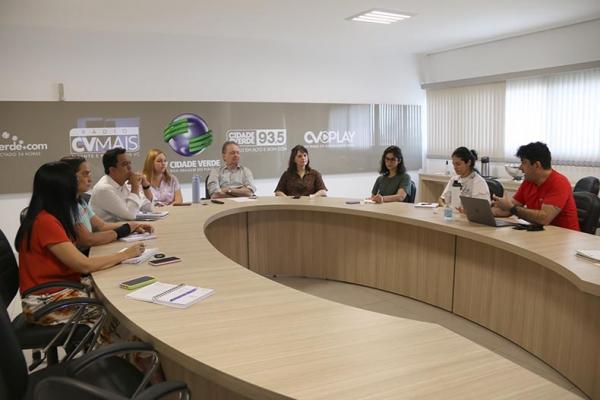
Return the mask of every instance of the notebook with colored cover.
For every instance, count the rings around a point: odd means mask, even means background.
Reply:
[[[137,300],[155,303],[177,308],[186,308],[193,304],[202,300],[214,293],[214,289],[196,287],[183,284],[178,285],[158,282],[152,284],[139,289],[126,295],[126,297]]]

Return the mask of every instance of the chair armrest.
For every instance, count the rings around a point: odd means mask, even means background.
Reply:
[[[160,399],[169,394],[179,393],[183,394],[182,395],[181,399],[189,399],[190,397],[189,391],[186,383],[181,381],[166,381],[151,386],[137,396],[136,396],[135,400],[153,400]]]
[[[81,305],[86,305],[84,306],[92,305],[96,306],[103,307],[103,305],[101,301],[97,299],[85,297],[75,298],[66,299],[55,302],[50,303],[42,307],[34,312],[32,316],[34,321],[38,321],[46,315],[58,309],[59,309]]]
[[[75,282],[67,281],[58,281],[54,282],[50,282],[38,285],[27,290],[21,293],[21,296],[24,297],[28,295],[45,289],[63,288],[70,288],[87,291],[87,288],[83,284]]]
[[[34,400],[62,400],[67,399],[90,400],[127,400],[127,398],[116,393],[77,380],[73,378],[65,377],[57,377],[55,376],[44,379],[37,384],[34,389]]]
[[[93,363],[103,358],[118,355],[141,352],[149,352],[156,354],[151,344],[140,342],[125,342],[123,343],[117,343],[101,347],[91,352],[85,354],[78,358],[71,360],[68,364],[66,371],[68,376],[74,376],[82,370],[86,368]]]

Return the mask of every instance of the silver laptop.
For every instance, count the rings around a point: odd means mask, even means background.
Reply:
[[[517,223],[508,221],[495,219],[492,212],[489,201],[482,199],[463,196],[460,196],[463,208],[466,214],[467,218],[470,222],[478,223],[490,226],[499,227],[513,226],[518,225]]]

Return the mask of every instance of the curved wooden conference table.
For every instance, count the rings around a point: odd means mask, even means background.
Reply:
[[[147,245],[182,258],[183,262],[161,267],[123,265],[93,274],[99,295],[121,322],[144,340],[152,342],[159,351],[167,377],[187,380],[196,399],[312,399],[487,398],[552,399],[576,397],[573,393],[436,324],[395,317],[343,305],[306,294],[273,282],[261,275],[291,275],[338,280],[373,287],[417,299],[469,319],[513,341],[554,368],[592,398],[600,398],[600,267],[575,256],[575,249],[600,249],[600,238],[549,226],[542,233],[473,225],[461,216],[447,223],[438,212],[401,203],[377,205],[346,205],[343,199],[327,198],[310,199],[262,198],[254,202],[169,207],[169,217],[154,223],[159,237]],[[214,288],[216,294],[184,311],[127,299],[117,283],[145,274],[156,276],[160,281]],[[121,242],[92,249],[95,256],[124,248]]]

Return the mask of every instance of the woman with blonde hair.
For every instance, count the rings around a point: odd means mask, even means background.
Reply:
[[[180,185],[177,178],[168,171],[166,155],[161,149],[154,149],[149,150],[144,163],[142,185],[144,190],[149,188],[151,193],[148,199],[157,205],[161,205],[178,204],[182,203],[182,197]]]

